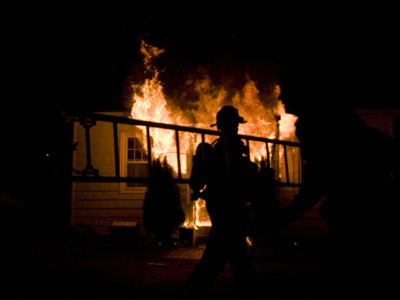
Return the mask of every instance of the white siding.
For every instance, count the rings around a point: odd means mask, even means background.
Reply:
[[[141,224],[142,214],[142,208],[145,192],[145,188],[139,188],[134,191],[128,192],[121,192],[121,184],[117,182],[113,183],[73,182],[72,199],[71,223],[72,227],[81,225],[88,226],[97,234],[109,234],[108,230],[113,221],[137,221]],[[97,124],[90,129],[91,156],[91,160],[93,168],[98,169],[100,176],[115,176],[115,164],[113,128],[111,123],[105,122],[97,122]],[[75,123],[74,134],[74,142],[79,141],[77,148],[73,156],[73,168],[79,171],[84,169],[86,165],[86,149],[85,130],[79,123]],[[121,131],[132,130],[133,126],[119,126],[119,137]]]

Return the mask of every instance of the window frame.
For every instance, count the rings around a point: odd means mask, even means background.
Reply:
[[[128,163],[148,164],[147,160],[128,162],[128,138],[137,138],[136,129],[131,131],[120,131],[120,142],[119,146],[120,150],[120,177],[127,177],[128,167]],[[119,189],[121,193],[141,194],[146,192],[148,186],[138,187],[129,187],[127,182],[119,182],[120,187]]]

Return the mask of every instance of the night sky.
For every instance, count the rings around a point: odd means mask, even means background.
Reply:
[[[185,8],[158,7],[113,8],[96,6],[88,8],[62,7],[47,10],[39,7],[16,9],[7,25],[5,46],[7,50],[6,62],[10,65],[10,75],[13,101],[29,106],[35,110],[93,110],[123,107],[127,81],[141,77],[140,39],[167,51],[159,59],[166,90],[172,93],[188,74],[193,74],[199,65],[226,71],[222,76],[241,77],[246,71],[259,81],[289,66],[304,70],[315,65],[347,83],[343,94],[350,93],[356,107],[388,107],[394,105],[396,78],[398,71],[397,21],[390,16],[390,9],[319,7],[294,9],[290,12],[270,7],[205,7]]]
[[[397,91],[399,63],[397,40],[397,22],[389,7],[379,9],[375,7],[352,8],[316,7],[286,10],[269,7],[212,7],[205,6],[190,8],[157,7],[152,7],[51,7],[18,7],[8,11],[3,28],[3,63],[6,76],[2,98],[3,127],[10,131],[17,126],[8,124],[17,122],[21,127],[28,128],[44,143],[57,135],[60,112],[112,110],[126,108],[127,87],[130,80],[143,80],[142,58],[139,51],[141,39],[165,50],[158,62],[166,94],[173,95],[179,90],[187,76],[197,73],[199,65],[207,67],[216,82],[226,80],[239,84],[246,73],[259,84],[275,80],[280,71],[288,69],[296,69],[303,80],[311,70],[318,70],[322,75],[317,77],[333,79],[340,82],[341,104],[359,108],[382,108],[399,107]]]

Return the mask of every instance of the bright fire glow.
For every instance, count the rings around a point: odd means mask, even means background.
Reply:
[[[215,118],[218,111],[224,104],[233,104],[248,123],[239,125],[239,133],[241,134],[278,139],[293,140],[294,138],[296,116],[286,113],[284,106],[279,99],[280,89],[278,85],[274,86],[270,95],[271,103],[275,103],[275,107],[269,107],[263,103],[255,82],[249,77],[242,89],[234,93],[231,103],[226,103],[226,96],[228,92],[225,87],[214,85],[207,73],[199,80],[189,82],[199,96],[196,107],[185,113],[175,106],[172,108],[168,103],[173,103],[173,99],[166,99],[159,77],[159,73],[152,63],[155,57],[165,52],[142,41],[141,50],[144,60],[144,66],[153,77],[146,79],[143,84],[131,84],[133,89],[131,116],[134,119],[173,124],[186,125],[202,128],[210,129],[210,124],[215,123]],[[177,171],[177,161],[175,132],[171,130],[151,128],[153,158],[167,158],[168,163]],[[191,134],[180,134],[180,152],[182,174],[188,175],[190,158],[200,140],[199,136]],[[205,202],[201,199],[193,203],[193,221],[187,221],[185,226],[197,228],[203,226],[210,226],[211,224],[205,209]],[[253,161],[266,157],[266,144],[250,142],[250,156]],[[142,142],[146,145],[145,133],[143,131]],[[274,152],[270,143],[269,147],[270,153]],[[278,154],[280,160],[282,156],[280,148]],[[212,140],[216,138],[207,136]]]
[[[185,223],[184,221],[183,227],[190,228],[199,229],[199,227],[211,227],[212,224],[206,209],[206,201],[200,198],[198,200],[193,202],[193,219],[186,218]]]

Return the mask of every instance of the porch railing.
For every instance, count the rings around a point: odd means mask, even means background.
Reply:
[[[72,180],[79,182],[147,182],[150,177],[133,177],[121,176],[120,171],[120,146],[118,138],[118,125],[123,124],[145,127],[146,131],[147,153],[147,159],[149,168],[152,162],[151,136],[150,129],[155,128],[173,130],[175,131],[175,141],[177,157],[177,174],[175,181],[179,183],[188,183],[189,179],[182,176],[182,167],[181,162],[179,133],[182,132],[200,134],[202,142],[205,142],[205,135],[219,136],[220,132],[212,130],[169,124],[132,119],[124,117],[113,116],[95,113],[87,113],[89,114],[71,115],[67,116],[73,127],[74,123],[79,123],[85,129],[86,157],[86,166],[81,170],[77,170],[73,169]],[[115,176],[102,176],[92,163],[91,134],[91,129],[99,121],[112,123],[113,133],[114,160],[115,166]],[[287,147],[294,147],[300,155],[300,143],[247,135],[238,135],[243,140],[245,141],[251,154],[251,147],[249,147],[251,141],[264,143],[266,150],[266,166],[269,167],[275,165],[271,158],[270,144],[273,147],[279,146],[283,147],[283,160],[284,176],[286,180],[282,181],[278,177],[277,186],[301,186],[301,175],[297,176],[297,180],[292,180],[289,172]],[[299,175],[301,170],[301,158],[299,158],[297,167]]]

